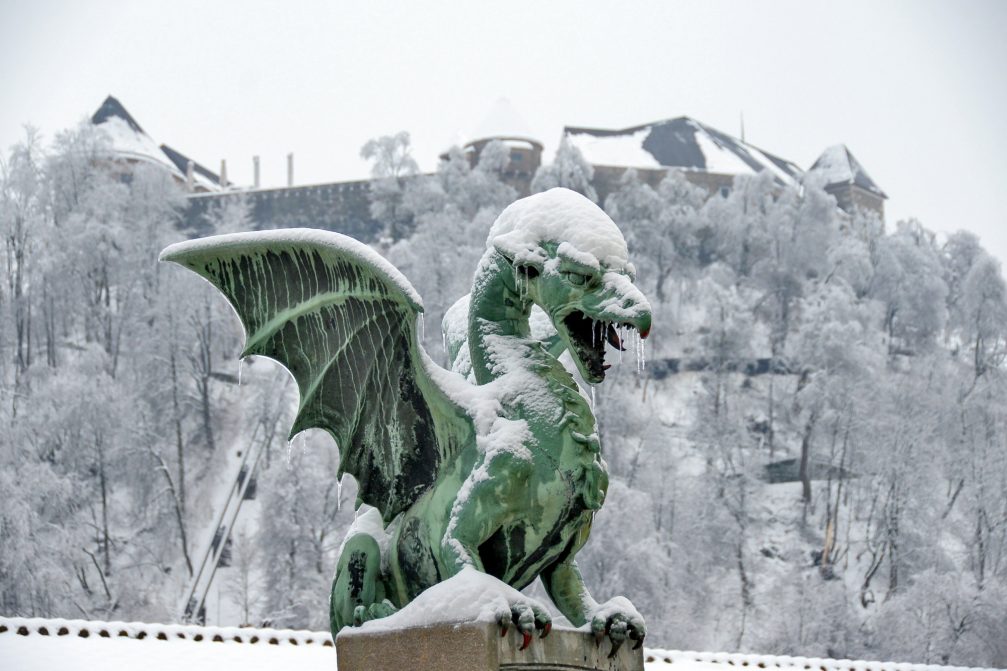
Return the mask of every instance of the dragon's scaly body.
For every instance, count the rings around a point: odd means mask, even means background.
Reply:
[[[642,642],[645,631],[642,618],[624,598],[600,605],[589,596],[574,557],[588,539],[593,515],[603,504],[608,482],[592,411],[574,379],[554,355],[558,348],[568,349],[581,376],[592,385],[605,379],[605,342],[620,348],[619,327],[634,328],[645,338],[650,329],[650,306],[633,284],[624,240],[611,220],[591,202],[572,192],[558,188],[517,202],[503,212],[491,231],[468,304],[467,346],[474,385],[432,363],[418,343],[415,321],[422,308],[409,282],[367,248],[336,234],[304,231],[255,233],[178,244],[161,255],[204,275],[228,297],[246,328],[246,354],[263,354],[284,363],[298,381],[302,399],[292,433],[311,427],[326,429],[339,443],[343,471],[353,473],[360,485],[360,501],[378,509],[361,516],[342,547],[330,601],[333,630],[390,614],[424,590],[472,566],[520,590],[539,577],[559,610],[576,626],[590,621],[597,634],[611,636],[616,649],[627,636]],[[510,617],[529,641],[535,627],[547,633],[551,620],[545,608],[524,598],[512,601]],[[543,309],[557,332],[549,344],[530,336],[529,318],[533,305]]]

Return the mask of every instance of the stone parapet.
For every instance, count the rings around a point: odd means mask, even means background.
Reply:
[[[523,638],[513,627],[501,638],[498,626],[491,623],[468,623],[456,625],[446,624],[405,629],[371,631],[348,628],[339,633],[336,642],[339,671],[576,671],[644,671],[643,650],[632,650],[633,641],[628,641],[610,660],[611,644],[606,638],[599,646],[591,634],[573,629],[555,628],[544,640],[537,635],[526,650],[519,650]]]

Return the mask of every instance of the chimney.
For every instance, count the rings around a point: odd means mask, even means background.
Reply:
[[[294,174],[293,153],[288,153],[287,158],[287,186],[292,188],[294,180]]]
[[[186,178],[186,191],[192,192],[194,188],[194,163],[191,159],[187,163],[185,176]]]
[[[253,184],[255,189],[260,188],[260,160],[259,156],[253,156]]]
[[[227,172],[226,159],[222,159],[221,164],[219,178],[219,182],[221,187],[227,187],[228,183],[227,176]]]

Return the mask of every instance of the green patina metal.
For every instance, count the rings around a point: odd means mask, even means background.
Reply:
[[[600,607],[586,589],[574,557],[589,537],[593,516],[604,502],[608,481],[592,410],[576,381],[555,356],[565,346],[582,377],[592,385],[605,379],[605,343],[620,346],[619,328],[628,327],[647,337],[651,321],[650,306],[632,284],[632,268],[624,258],[600,258],[592,252],[591,225],[604,242],[624,251],[626,245],[611,220],[586,199],[559,188],[515,203],[501,216],[503,236],[491,237],[474,279],[468,310],[467,341],[450,346],[455,353],[467,346],[475,385],[432,364],[419,343],[416,325],[423,306],[407,281],[369,248],[341,235],[318,231],[275,231],[222,236],[172,245],[161,256],[201,274],[225,295],[241,320],[247,336],[244,354],[271,357],[288,368],[299,386],[301,402],[290,436],[309,428],[325,429],[337,442],[341,456],[340,472],[352,473],[359,485],[359,501],[377,509],[359,518],[342,548],[332,589],[331,618],[333,631],[396,612],[427,588],[473,566],[521,590],[540,576],[556,607],[576,626],[589,622],[599,636],[609,635],[617,646],[628,637],[642,643],[646,627],[627,600]],[[543,608],[515,603],[513,621],[529,641],[535,627],[547,633],[551,622]],[[530,336],[529,315],[535,304],[550,318],[558,334],[545,341]],[[581,241],[579,248],[555,237],[557,231]]]

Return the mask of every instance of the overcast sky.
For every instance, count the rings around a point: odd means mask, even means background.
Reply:
[[[0,0],[0,145],[5,149],[22,137],[22,124],[38,126],[47,137],[94,112],[108,93],[116,96],[155,140],[173,146],[216,171],[225,157],[231,181],[251,183],[252,155],[261,155],[264,186],[285,183],[285,154],[294,152],[297,184],[365,177],[368,169],[357,154],[368,138],[408,129],[421,166],[430,170],[451,139],[476,127],[498,97],[508,97],[552,152],[565,125],[619,128],[685,114],[736,136],[743,112],[747,140],[807,168],[827,145],[844,142],[888,195],[888,222],[912,216],[938,231],[974,230],[1000,259],[1007,259],[1007,214],[1002,203],[1007,166],[1007,1],[907,2],[475,2],[273,2],[105,1],[71,2]]]

